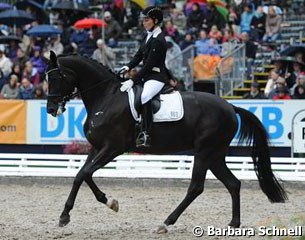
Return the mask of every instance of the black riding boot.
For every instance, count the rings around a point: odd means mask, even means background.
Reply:
[[[141,125],[141,131],[137,137],[136,142],[136,147],[150,147],[151,140],[150,136],[150,132],[152,123],[152,112],[151,101],[148,102],[142,106],[141,114],[142,118]]]

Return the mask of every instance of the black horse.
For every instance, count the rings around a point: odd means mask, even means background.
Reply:
[[[127,93],[120,91],[120,82],[114,73],[110,72],[107,68],[92,60],[76,55],[61,56],[57,58],[54,52],[51,52],[46,75],[49,83],[49,93],[47,103],[47,112],[56,117],[59,108],[63,108],[66,101],[72,97],[74,91],[76,87],[80,93],[88,115],[84,127],[84,134],[93,147],[85,163],[75,178],[72,189],[67,200],[63,211],[60,217],[59,226],[64,226],[70,222],[69,212],[73,208],[78,190],[84,181],[89,185],[97,200],[105,204],[114,211],[118,211],[118,202],[113,199],[108,199],[105,194],[97,187],[92,178],[93,173],[107,164],[117,156],[131,149],[144,153],[159,154],[167,154],[187,150],[194,150],[194,163],[191,182],[185,197],[178,207],[173,211],[159,228],[158,232],[166,232],[166,226],[174,224],[182,213],[192,202],[198,196],[203,192],[206,173],[208,169],[225,185],[232,197],[232,218],[229,226],[240,227],[240,182],[226,166],[225,159],[230,143],[238,130],[238,120],[236,114],[240,115],[241,121],[239,140],[252,146],[252,156],[255,170],[262,190],[267,196],[271,202],[283,202],[287,199],[287,195],[272,172],[269,151],[267,134],[263,126],[256,116],[246,110],[234,106],[214,95],[200,92],[183,92],[184,117],[180,121],[174,122],[154,123],[152,129],[152,146],[147,149],[136,149],[135,144],[135,127],[136,123],[131,114],[128,101]]]

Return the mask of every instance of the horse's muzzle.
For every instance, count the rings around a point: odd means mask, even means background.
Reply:
[[[47,104],[47,113],[53,115],[51,116],[55,117],[57,116],[58,108],[59,110],[59,105],[54,103],[50,101],[48,101]]]

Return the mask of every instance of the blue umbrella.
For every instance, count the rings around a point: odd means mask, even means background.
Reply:
[[[16,4],[17,8],[20,9],[25,9],[29,6],[33,7],[37,9],[41,9],[44,7],[41,4],[33,0],[24,0],[22,1],[18,1]]]
[[[61,30],[57,28],[52,25],[37,25],[28,30],[26,33],[28,36],[41,37],[47,37],[61,34],[62,32]]]
[[[0,36],[0,44],[8,44],[12,41],[18,42],[18,43],[22,41],[20,38],[14,35],[10,35],[6,36]]]
[[[13,8],[13,6],[9,4],[5,3],[0,3],[0,11],[9,9]]]
[[[35,19],[33,16],[25,11],[14,8],[14,9],[7,10],[0,13],[0,24],[2,24],[14,26],[22,26],[30,23],[34,21]]]

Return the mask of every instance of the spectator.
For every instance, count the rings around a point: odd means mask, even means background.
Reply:
[[[286,74],[286,79],[288,87],[289,88],[291,88],[296,82],[296,80],[298,76],[301,72],[302,68],[301,70],[302,67],[301,63],[295,62],[293,64],[293,68],[291,73]]]
[[[15,59],[13,59],[13,63],[16,64],[18,64],[22,70],[24,68],[25,64],[29,59],[25,54],[24,50],[22,48],[18,48],[17,51],[17,55]]]
[[[279,86],[276,91],[276,95],[271,98],[274,100],[286,100],[291,99],[291,95],[290,97],[289,92],[286,86]]]
[[[9,74],[10,74],[12,69],[12,65],[13,65],[11,60],[7,57],[6,57],[5,53],[5,49],[3,45],[0,45],[0,78],[7,78]]]
[[[304,56],[305,57],[305,55],[302,53],[304,52],[297,52],[294,57],[295,57],[296,61],[300,62],[304,62],[305,60]]]
[[[11,75],[9,80],[7,84],[5,84],[1,90],[1,94],[3,98],[8,99],[16,99],[19,93],[18,78],[16,75]]]
[[[209,33],[209,37],[214,39],[219,43],[220,43],[222,36],[222,35],[221,31],[218,30],[217,25],[213,25],[210,32]]]
[[[251,83],[250,92],[245,94],[243,97],[245,99],[263,99],[265,98],[263,93],[261,92],[259,88],[259,84],[257,82],[253,82]]]
[[[103,39],[98,39],[96,43],[97,44],[97,48],[93,53],[92,58],[94,59],[105,66],[109,67],[113,72],[114,70],[114,65],[115,55],[111,48],[106,45]]]
[[[73,31],[70,37],[70,43],[72,47],[72,51],[76,53],[77,52],[79,51],[79,47],[80,49],[84,43],[88,39],[89,35],[88,35],[87,31],[83,30],[76,30],[74,31]]]
[[[38,100],[38,99],[42,100],[40,99],[46,99],[46,96],[43,90],[43,88],[41,84],[37,85],[35,88],[34,86],[33,93],[33,98]]]
[[[251,38],[256,41],[261,41],[265,33],[266,16],[264,12],[263,13],[263,8],[262,6],[258,6],[256,12],[255,12],[250,24],[251,28]]]
[[[24,77],[21,82],[20,90],[19,92],[18,99],[28,100],[29,99],[33,99],[33,89],[34,89],[33,85],[30,81],[30,80],[25,77]]]
[[[243,13],[241,15],[240,29],[241,33],[245,32],[249,34],[250,34],[251,28],[251,22],[254,15],[253,11],[252,10],[252,4],[248,4],[244,6]]]
[[[201,30],[199,33],[199,38],[196,42],[195,40],[196,54],[196,55],[205,54],[209,54],[209,39],[207,38],[207,34],[205,30]]]
[[[207,8],[206,12],[204,16],[204,20],[203,22],[206,26],[206,31],[209,32],[210,32],[213,25],[216,25],[218,29],[222,29],[223,27],[223,25],[221,21],[221,17],[219,12],[216,8],[215,4],[212,2],[208,2],[207,7]]]
[[[105,29],[105,39],[108,46],[113,47],[117,46],[117,42],[122,32],[122,29],[118,22],[114,19],[112,17],[110,12],[108,11],[107,10],[104,14],[104,19],[107,24],[107,26]]]
[[[251,41],[249,40],[249,36],[247,32],[243,32],[241,35],[242,44],[243,43],[245,44],[246,52],[246,77],[249,78],[251,77],[252,69],[253,64],[256,57],[257,46]]]
[[[64,47],[62,43],[61,44],[61,40],[60,36],[52,36],[50,40],[50,42],[51,43],[47,44],[46,49],[46,54],[48,55],[44,57],[48,57],[51,50],[55,52],[56,55],[59,55],[63,53],[64,49]]]
[[[190,32],[194,35],[197,35],[200,28],[201,29],[202,27],[204,16],[200,8],[200,7],[199,3],[194,2],[192,6],[192,10],[188,17],[187,18],[187,30],[192,31]]]
[[[23,71],[23,78],[27,78],[26,79],[30,80],[31,83],[35,85],[39,84],[40,80],[39,73],[38,75],[38,71],[37,69],[33,67],[32,63],[29,61],[28,60],[25,64],[25,67]]]
[[[301,85],[305,86],[305,72],[300,72],[297,77],[295,84],[291,87],[290,91],[291,95],[294,95],[295,89],[297,86]]]
[[[22,70],[19,64],[13,64],[12,69],[12,73],[11,71],[10,75],[14,75],[13,74],[17,76],[18,77],[18,81],[20,81],[22,78]]]
[[[269,99],[273,99],[274,96],[277,95],[277,91],[279,87],[284,87],[288,89],[287,87],[287,83],[285,79],[282,77],[278,77],[278,78],[275,82],[274,89],[272,89],[268,96]]]
[[[180,40],[180,36],[179,32],[175,26],[173,24],[171,20],[167,20],[169,21],[165,21],[165,27],[164,32],[165,36],[169,36],[170,37],[178,44]]]
[[[34,52],[34,56],[30,59],[30,61],[32,64],[33,68],[36,68],[40,77],[40,78],[44,75],[45,69],[46,71],[47,66],[46,62],[42,59],[41,54],[41,48],[38,46],[34,46],[33,48]]]
[[[269,6],[268,11],[268,13],[266,19],[266,32],[263,38],[263,41],[266,42],[274,42],[278,39],[280,32],[282,20],[282,18],[281,16],[276,14],[275,9],[273,6]]]
[[[276,82],[278,78],[280,78],[279,72],[278,72],[274,70],[272,70],[270,76],[270,80],[269,78],[266,84],[264,92],[266,97],[268,98],[269,95],[272,90],[275,89],[276,85],[275,87],[275,82]]]
[[[299,85],[294,89],[293,98],[294,99],[305,99],[305,85]]]
[[[236,48],[239,43],[239,40],[233,35],[235,35],[232,28],[230,28],[226,30],[225,31],[223,39],[222,49],[221,56],[225,57],[226,55],[230,53]]]
[[[180,49],[183,50],[188,47],[194,44],[193,38],[191,33],[189,32],[187,32],[184,37],[184,38],[180,43]]]

